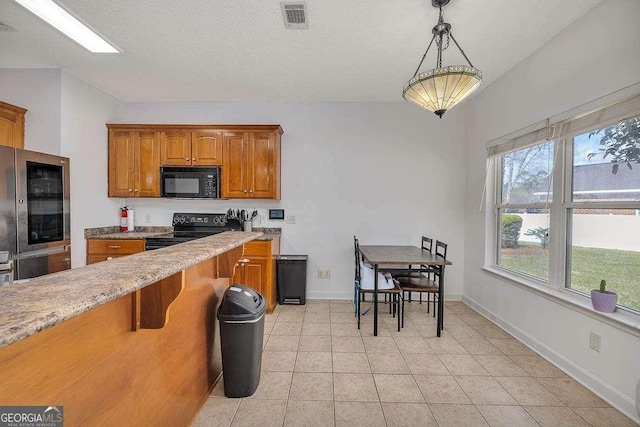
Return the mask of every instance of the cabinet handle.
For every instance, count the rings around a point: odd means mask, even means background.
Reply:
[[[138,191],[138,189],[136,189],[133,191],[137,193]]]
[[[132,192],[133,192],[133,189],[130,189],[127,191]]]
[[[244,258],[246,259],[241,259],[237,262],[244,263],[248,262],[251,260]]]
[[[243,193],[248,193],[248,190],[244,189],[246,190],[243,190]]]
[[[196,161],[196,158],[195,157],[190,160],[195,161]]]
[[[108,248],[113,249],[118,249],[122,247],[119,245],[109,245]]]
[[[249,190],[249,193],[253,193],[253,190]]]
[[[191,160],[187,157],[187,158],[184,159],[187,161]]]
[[[111,260],[114,258],[112,257],[107,257],[106,260]]]

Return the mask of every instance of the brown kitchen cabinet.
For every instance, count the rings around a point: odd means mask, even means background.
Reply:
[[[160,140],[158,131],[150,130],[109,129],[108,190],[108,197],[160,197]]]
[[[109,197],[160,197],[160,166],[221,166],[221,198],[231,199],[240,198],[280,199],[280,160],[282,128],[278,125],[190,125],[168,124],[106,124],[109,131]]]
[[[145,251],[145,239],[87,239],[87,265],[128,255]]]
[[[233,278],[233,283],[246,285],[256,290],[266,299],[267,305],[267,310],[270,314],[274,309],[277,303],[276,269],[275,260],[279,254],[279,237],[272,240],[252,241],[244,244],[244,256],[237,262]]]
[[[172,130],[161,132],[161,166],[217,166],[222,165],[222,132],[214,129],[205,129],[196,131],[176,130]]]
[[[251,131],[249,132],[224,132],[223,137],[223,162],[221,194],[223,198],[247,198],[280,199],[280,131]]]
[[[24,137],[25,117],[26,109],[6,103],[0,101],[0,145],[9,146],[19,148],[24,148]]]

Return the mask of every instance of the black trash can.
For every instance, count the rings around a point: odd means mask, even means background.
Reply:
[[[260,375],[264,328],[264,317],[266,309],[266,302],[262,295],[253,289],[243,285],[233,284],[225,293],[217,314],[220,326],[221,347],[225,396],[232,398],[252,396],[255,392],[260,382]]]
[[[306,302],[306,287],[307,255],[282,255],[277,258],[277,285],[280,304],[293,304],[304,305]]]

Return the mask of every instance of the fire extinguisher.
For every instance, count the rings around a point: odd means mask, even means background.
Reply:
[[[128,228],[128,209],[125,205],[125,207],[121,208],[120,221],[120,231],[123,232],[127,232]]]

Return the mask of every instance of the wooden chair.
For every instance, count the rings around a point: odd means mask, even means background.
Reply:
[[[417,266],[417,268],[411,265],[407,267],[405,266],[399,267],[382,268],[379,270],[383,273],[390,273],[394,277],[418,276],[421,274],[426,272],[431,269],[430,266]],[[426,252],[432,253],[433,247],[433,241],[430,237],[421,236],[421,249]]]
[[[422,293],[427,293],[428,297],[427,304],[427,311],[429,311],[430,295],[433,295],[433,316],[436,317],[436,304],[439,293],[440,285],[440,280],[444,272],[444,266],[424,266],[429,268],[418,274],[413,273],[407,276],[397,278],[404,295],[404,292],[416,292],[420,294],[420,302],[422,302]],[[445,260],[447,253],[447,243],[436,241],[435,255]]]
[[[409,264],[408,268],[401,268],[383,269],[382,273],[390,273],[394,278],[405,277],[420,277],[423,273],[428,275],[434,271],[431,266],[420,265],[416,267]],[[433,239],[422,235],[421,240],[421,249],[425,252],[431,254],[433,249]],[[408,294],[408,301],[411,302],[412,298],[411,291]],[[420,294],[420,305],[422,302],[422,294]],[[427,304],[427,311],[429,311],[429,307]],[[429,294],[426,295],[429,299]]]
[[[358,320],[358,329],[360,329],[361,308],[360,310],[361,303],[364,299],[366,294],[374,294],[374,285],[373,281],[375,278],[373,269],[365,264],[360,253],[358,239],[354,235],[355,272],[354,283],[354,296],[356,313]],[[404,303],[402,291],[394,279],[385,277],[382,273],[378,273],[378,294],[385,295],[385,301],[388,294],[390,303],[389,307],[390,312],[393,316],[398,318],[398,332],[404,325]]]

